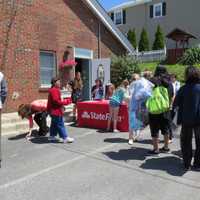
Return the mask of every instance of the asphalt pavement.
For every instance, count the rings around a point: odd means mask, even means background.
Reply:
[[[144,130],[142,135],[144,140],[131,146],[127,144],[128,133],[103,133],[98,130],[68,126],[69,135],[75,138],[74,144],[49,143],[47,137],[39,138],[35,138],[30,141],[26,141],[24,132],[16,135],[4,136],[2,140],[3,148],[3,156],[2,167],[0,170],[0,199],[5,200],[109,200],[188,200],[200,200],[200,172],[191,171],[185,172],[182,167],[182,163],[179,149],[179,134],[177,131],[172,144],[170,146],[171,152],[167,154],[161,154],[158,156],[149,156],[147,152],[152,148],[149,129]],[[160,146],[164,144],[161,141]]]

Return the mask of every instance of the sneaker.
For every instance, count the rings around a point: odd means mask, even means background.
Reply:
[[[52,136],[51,135],[48,139],[48,141],[53,142],[57,141],[57,138]]]
[[[26,136],[26,140],[29,141],[34,138],[31,136]]]
[[[142,140],[141,136],[136,136],[134,139],[135,142],[141,142],[143,139]]]
[[[148,153],[154,155],[158,155],[159,154],[159,150],[153,149],[154,150],[149,150]]]
[[[116,129],[114,129],[113,132],[115,133],[119,133],[120,131]]]
[[[128,143],[129,145],[133,145],[134,141],[133,143],[133,139],[129,139]]]
[[[184,165],[183,171],[184,170],[186,172],[191,170],[192,169],[190,164],[189,166]]]
[[[167,153],[171,150],[168,148],[163,147],[159,149],[162,153]]]
[[[73,138],[68,137],[64,139],[63,142],[64,143],[73,143],[74,142],[74,138]]]
[[[173,140],[171,138],[168,142],[169,144],[173,143]]]

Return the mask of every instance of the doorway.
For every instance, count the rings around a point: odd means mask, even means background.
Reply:
[[[76,60],[77,64],[75,68],[75,72],[79,72],[81,73],[81,77],[83,82],[83,100],[90,100],[91,96],[91,77],[90,62],[91,64],[90,59],[76,58],[75,57],[75,62]]]

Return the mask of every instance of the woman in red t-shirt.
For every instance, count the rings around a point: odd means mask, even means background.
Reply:
[[[18,109],[18,114],[23,118],[21,119],[25,118],[29,120],[29,131],[26,137],[28,140],[31,139],[31,136],[33,128],[33,119],[39,127],[39,131],[38,135],[41,136],[45,136],[49,130],[49,128],[47,125],[47,120],[46,122],[47,114],[47,100],[36,100],[29,104],[21,104]],[[34,118],[33,116],[34,114]]]
[[[71,103],[71,100],[68,99],[64,100],[61,99],[61,95],[60,88],[61,86],[60,79],[56,77],[54,78],[53,78],[51,82],[52,86],[49,90],[48,101],[47,106],[47,110],[51,117],[50,133],[50,137],[49,140],[51,141],[55,141],[58,133],[61,139],[63,139],[63,143],[70,143],[74,141],[74,139],[68,136],[67,132],[64,125],[64,118],[63,120],[64,108],[63,110],[64,105],[67,105]]]

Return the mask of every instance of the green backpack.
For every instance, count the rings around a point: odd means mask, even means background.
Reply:
[[[146,102],[146,108],[148,109],[149,113],[154,114],[160,114],[165,112],[169,110],[170,106],[169,95],[168,96],[168,91],[165,87],[161,86],[160,86],[153,89],[152,95]]]

